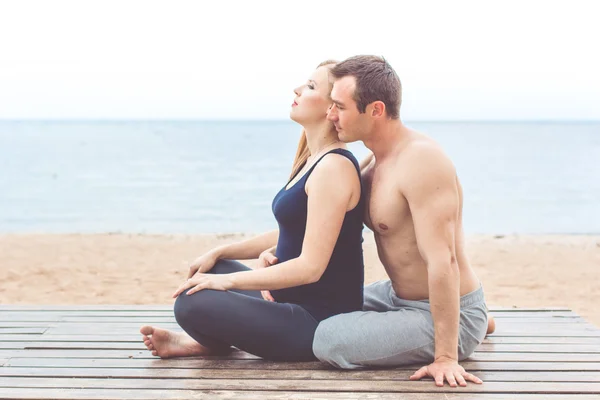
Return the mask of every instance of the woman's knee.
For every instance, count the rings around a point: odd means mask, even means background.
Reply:
[[[237,261],[233,260],[222,259],[217,262],[209,272],[215,274],[227,274],[245,271],[250,270],[250,268]]]
[[[175,318],[178,324],[183,327],[189,320],[192,313],[192,303],[190,300],[190,296],[187,295],[187,290],[179,295],[176,300],[174,304],[174,312]]]
[[[174,305],[174,312],[175,318],[178,324],[183,327],[187,326],[195,321],[202,320],[206,320],[207,314],[214,310],[215,305],[213,299],[212,291],[208,290],[202,290],[191,295],[187,295],[188,289],[180,294],[177,298]]]

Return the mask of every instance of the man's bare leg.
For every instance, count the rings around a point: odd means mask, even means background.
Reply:
[[[192,338],[186,332],[175,332],[152,326],[144,326],[139,330],[143,337],[144,343],[154,356],[158,356],[164,358],[210,355],[212,351],[208,348],[203,346]]]

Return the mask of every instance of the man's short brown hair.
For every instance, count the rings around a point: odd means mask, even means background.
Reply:
[[[388,116],[393,119],[398,119],[400,109],[402,93],[401,83],[399,77],[387,61],[382,57],[367,55],[362,55],[349,58],[335,65],[331,70],[331,74],[336,80],[348,76],[353,76],[356,80],[356,88],[353,97],[357,105],[359,112],[365,113],[367,105],[375,101],[382,101],[385,105]]]

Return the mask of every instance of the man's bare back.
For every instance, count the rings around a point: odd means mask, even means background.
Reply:
[[[406,157],[417,147],[429,147],[441,157],[447,158],[437,143],[427,136],[410,130],[410,136],[384,160],[379,163],[372,155],[363,163],[362,178],[366,204],[364,222],[374,233],[379,258],[392,282],[393,287],[398,297],[409,300],[429,299],[429,294],[426,263],[419,250],[411,211],[407,200],[403,195],[407,190],[408,182],[401,177],[406,174],[419,174],[422,161],[414,162],[415,157]],[[462,219],[463,193],[458,177],[454,175],[459,195],[457,223],[455,229],[455,251],[460,273],[460,296],[476,290],[479,286],[479,281],[472,270],[465,252]]]

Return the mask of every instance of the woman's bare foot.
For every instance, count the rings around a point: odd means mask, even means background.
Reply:
[[[143,337],[144,343],[154,356],[158,356],[162,358],[182,357],[191,356],[209,355],[210,350],[197,342],[184,332],[175,332],[151,326],[144,326],[139,330]]]
[[[496,325],[494,317],[488,314],[488,323],[487,328],[486,335],[492,334],[495,331]]]

